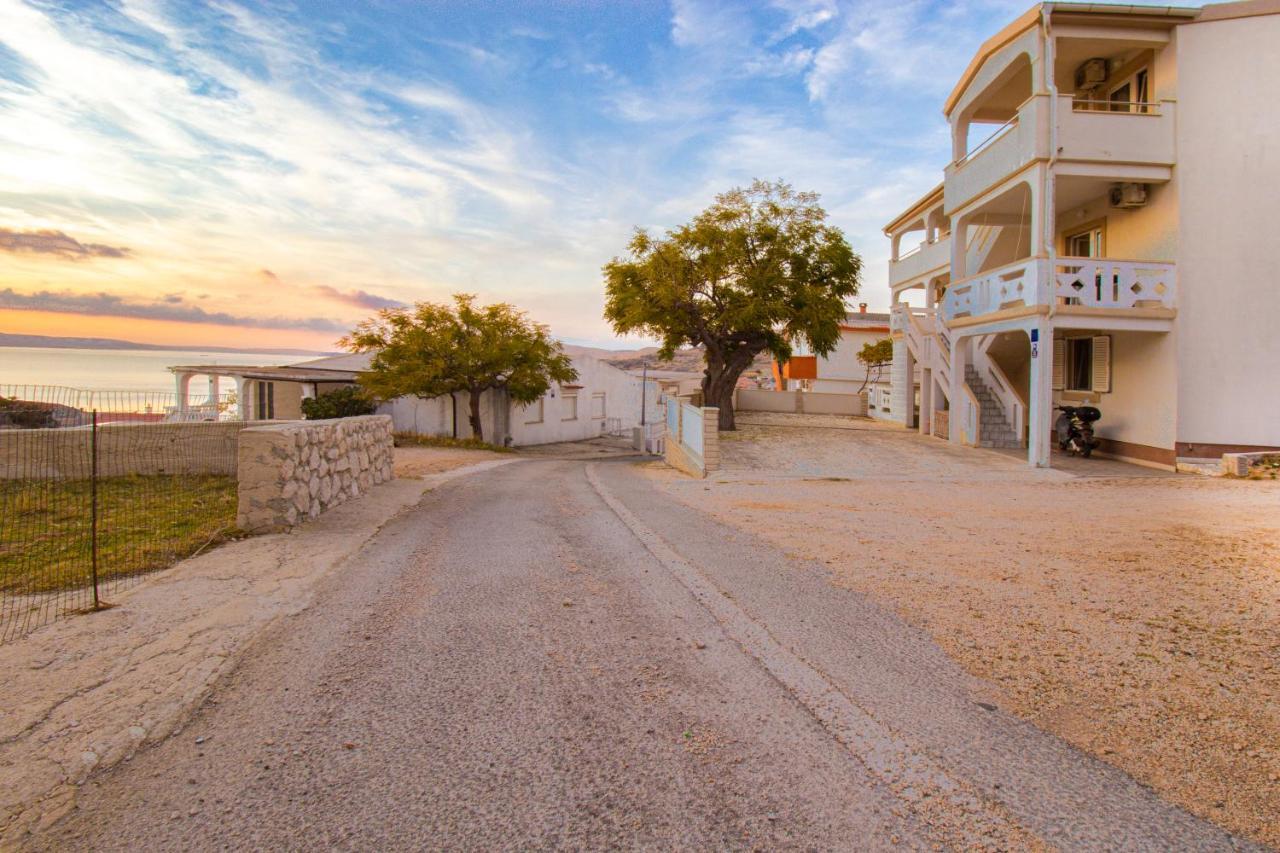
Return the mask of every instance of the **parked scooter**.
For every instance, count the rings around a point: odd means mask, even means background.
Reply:
[[[1080,453],[1084,458],[1089,458],[1093,450],[1100,444],[1094,436],[1093,423],[1101,418],[1100,410],[1091,406],[1060,406],[1054,407],[1061,412],[1056,421],[1055,427],[1059,448],[1072,454]]]

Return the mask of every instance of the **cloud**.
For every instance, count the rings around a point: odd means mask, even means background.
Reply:
[[[88,258],[127,258],[131,253],[128,248],[94,243],[83,243],[59,230],[40,230],[22,231],[5,228],[0,228],[0,251],[14,253],[27,253],[52,255],[61,258],[78,260]]]
[[[311,290],[332,300],[355,307],[375,310],[405,307],[406,303],[358,289],[345,291],[341,291],[329,285],[315,285]]]
[[[346,332],[351,324],[320,317],[303,318],[238,316],[223,312],[211,312],[185,302],[180,296],[175,303],[172,294],[158,301],[147,302],[127,301],[120,296],[103,292],[83,294],[66,291],[57,292],[45,290],[32,293],[18,293],[12,288],[0,289],[0,308],[16,310],[35,310],[97,316],[108,316],[244,327],[276,329],[294,329],[325,332]]]

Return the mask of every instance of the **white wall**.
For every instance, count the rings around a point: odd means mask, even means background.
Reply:
[[[1106,334],[1111,337],[1111,391],[1106,393],[1054,392],[1054,402],[1070,405],[1094,404],[1102,413],[1102,418],[1094,427],[1099,437],[1166,450],[1174,449],[1177,411],[1175,345],[1172,335],[1141,332],[1113,332],[1100,333],[1088,332],[1060,332],[1059,336]]]
[[[625,432],[640,422],[641,380],[590,356],[582,355],[572,359],[579,376],[576,390],[567,390],[555,384],[541,400],[541,422],[531,423],[539,404],[524,406],[508,403],[504,395],[486,391],[481,400],[481,417],[486,441],[500,445],[510,435],[512,445],[521,446],[588,439],[602,435],[609,418],[619,419]],[[379,406],[378,413],[391,415],[395,431],[448,437],[455,434],[450,399],[445,396],[430,399],[403,397]],[[472,437],[466,394],[458,396],[457,438]],[[656,384],[650,381],[647,397],[649,423],[663,420]],[[567,420],[566,393],[577,393],[577,418]],[[603,417],[593,410],[593,397],[596,393],[605,395]]]
[[[573,358],[573,364],[579,375],[576,390],[554,387],[541,399],[541,417],[539,422],[529,423],[537,416],[538,404],[511,407],[509,430],[514,444],[519,446],[581,440],[601,435],[609,419],[617,418],[626,434],[640,422],[641,380],[604,362],[582,354]],[[662,420],[661,410],[657,407],[653,384],[651,382],[647,401],[649,409],[647,420]],[[565,394],[577,394],[577,419],[566,420]],[[602,418],[593,409],[592,397],[598,394],[604,394],[604,410]]]
[[[1274,89],[1280,75],[1280,15],[1271,15],[1189,24],[1177,28],[1178,166],[1180,197],[1178,319],[1178,443],[1280,446],[1280,289],[1276,281],[1277,262],[1275,232],[1280,219],[1280,119]]]

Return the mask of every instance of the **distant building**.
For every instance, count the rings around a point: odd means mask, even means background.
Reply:
[[[854,394],[862,390],[868,392],[868,414],[888,417],[891,366],[885,365],[879,372],[869,369],[856,358],[865,344],[878,342],[890,337],[890,314],[868,312],[866,303],[860,303],[858,312],[849,312],[840,326],[840,338],[835,350],[825,356],[814,356],[802,345],[797,347],[791,359],[784,365],[773,364],[774,378],[778,390],[797,390],[817,393]]]
[[[480,411],[487,441],[521,446],[588,439],[607,433],[622,434],[641,422],[641,380],[589,355],[578,354],[570,356],[579,377],[573,384],[554,384],[543,397],[528,406],[512,403],[503,392],[485,392]],[[173,366],[179,401],[186,401],[194,377],[228,377],[235,381],[237,415],[246,420],[294,420],[302,418],[301,401],[353,384],[369,366],[371,354],[361,353],[320,358],[280,367],[257,367],[234,365]],[[468,415],[468,400],[460,394],[456,402],[447,395],[426,399],[405,396],[379,405],[378,412],[391,415],[396,432],[468,438],[472,436]],[[210,419],[218,417],[215,398],[205,405],[180,405],[176,419]],[[653,382],[647,393],[648,421],[662,419]]]

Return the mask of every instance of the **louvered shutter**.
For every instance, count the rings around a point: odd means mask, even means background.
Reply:
[[[1061,338],[1055,338],[1052,343],[1052,390],[1063,390],[1065,383],[1064,377],[1066,354],[1066,340]]]
[[[1091,386],[1093,391],[1099,393],[1109,393],[1111,389],[1111,336],[1105,335],[1092,337],[1092,369]]]

